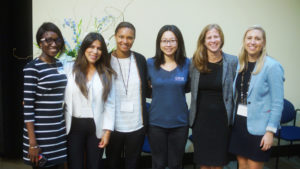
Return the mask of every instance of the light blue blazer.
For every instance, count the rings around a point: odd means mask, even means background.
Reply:
[[[280,125],[280,121],[283,108],[284,92],[283,84],[284,80],[284,71],[280,63],[275,60],[269,56],[266,56],[264,62],[263,68],[261,70],[258,74],[253,74],[251,79],[250,84],[248,91],[247,102],[247,128],[249,133],[253,135],[264,135],[266,131],[276,132]],[[237,99],[237,93],[235,93],[236,87],[236,80],[238,75],[238,71],[241,65],[238,65],[235,79],[233,85],[233,91],[235,98],[235,106]],[[253,72],[257,71],[255,67]]]

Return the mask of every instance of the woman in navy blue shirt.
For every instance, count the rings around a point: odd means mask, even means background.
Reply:
[[[188,132],[188,107],[186,102],[185,93],[188,92],[188,78],[190,61],[186,57],[184,43],[182,35],[179,29],[173,25],[165,25],[159,31],[156,42],[156,53],[154,57],[147,60],[149,81],[152,87],[152,101],[149,113],[149,126],[148,131],[149,139],[152,155],[152,169],[164,169],[167,165],[169,169],[182,169],[182,160],[185,148]]]

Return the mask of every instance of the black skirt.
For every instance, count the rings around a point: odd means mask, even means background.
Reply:
[[[218,63],[208,63],[208,68],[212,71],[209,73],[202,73],[199,79],[197,101],[197,112],[192,131],[193,133],[194,155],[194,162],[199,165],[216,166],[223,166],[228,163],[227,156],[228,151],[229,131],[226,108],[225,107],[223,99],[222,76],[223,69],[222,60]]]
[[[247,125],[247,117],[236,115],[236,117],[234,125],[232,129],[232,131],[229,146],[229,152],[233,154],[248,158],[254,161],[263,162],[265,162],[269,160],[270,154],[271,153],[270,149],[266,151],[262,151],[260,145],[261,140],[263,136],[261,136],[253,135],[248,132]]]
[[[192,132],[193,133],[194,157],[194,162],[199,165],[218,166],[225,166],[228,162],[228,152],[229,130],[225,106],[223,100],[222,94],[219,94],[211,92],[201,92],[200,98],[200,104],[197,113]]]

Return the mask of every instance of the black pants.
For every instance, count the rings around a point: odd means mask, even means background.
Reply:
[[[140,156],[142,148],[144,142],[145,134],[144,128],[142,128],[138,130],[133,132],[125,133],[116,131],[112,132],[110,137],[110,141],[106,149],[106,153],[108,164],[110,169],[117,169],[124,168],[120,166],[120,164],[121,156],[124,149],[125,155],[125,168],[128,169],[135,169],[138,167],[138,163]]]
[[[164,128],[156,126],[149,126],[148,133],[152,156],[152,169],[164,169],[168,166],[169,169],[181,169],[183,168],[182,163],[184,153],[187,140],[188,132],[188,126],[173,128]]]
[[[77,118],[73,117],[72,120],[71,128],[70,132],[68,136],[68,168],[73,169],[81,169],[85,168],[90,169],[98,169],[102,167],[102,161],[103,149],[98,148],[98,145],[100,141],[101,140],[96,137],[95,130],[95,124],[93,119],[89,118]],[[86,153],[86,167],[84,167],[85,161],[84,163],[85,155]]]

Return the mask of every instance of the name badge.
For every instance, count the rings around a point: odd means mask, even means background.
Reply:
[[[125,112],[133,112],[133,102],[129,101],[123,101],[121,102],[120,111]]]
[[[58,67],[57,70],[59,74],[65,74],[64,69],[62,67]]]
[[[247,105],[241,104],[238,105],[237,114],[241,116],[247,117]]]

